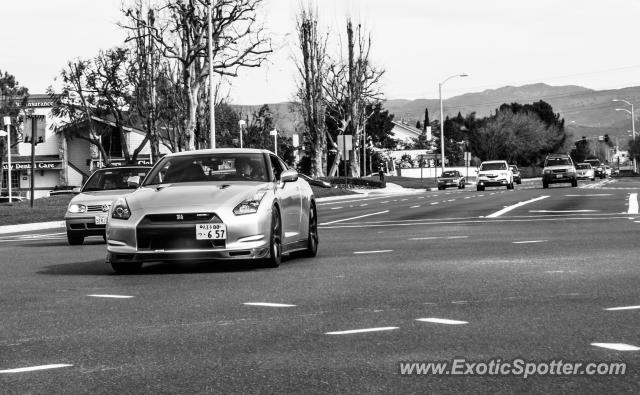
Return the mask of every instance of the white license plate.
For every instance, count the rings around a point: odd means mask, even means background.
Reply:
[[[99,216],[95,216],[94,219],[96,225],[106,225],[107,221],[107,216],[103,215]]]
[[[557,177],[555,178],[563,178],[563,175],[559,174],[555,176]]]
[[[196,240],[225,240],[227,236],[226,224],[220,224],[218,223],[214,224],[196,224]]]

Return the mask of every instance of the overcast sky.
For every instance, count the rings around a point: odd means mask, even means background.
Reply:
[[[595,89],[606,89],[640,85],[640,51],[636,48],[637,20],[640,15],[640,1],[634,0],[538,0],[532,1],[504,0],[317,0],[321,28],[333,34],[332,45],[337,48],[345,32],[345,18],[349,16],[370,31],[373,41],[372,58],[376,65],[386,70],[382,88],[386,98],[437,98],[439,82],[453,74],[468,73],[469,77],[450,80],[444,87],[444,97],[513,85],[543,82],[553,85],[578,85]],[[43,93],[69,59],[94,56],[98,51],[121,44],[125,33],[115,25],[120,19],[121,0],[4,0],[1,7],[0,30],[0,70],[10,72],[33,93]],[[245,69],[233,82],[230,92],[232,101],[238,104],[255,104],[285,101],[293,97],[296,77],[291,58],[296,48],[295,19],[301,0],[264,0],[260,15],[273,40],[275,52],[263,69]]]

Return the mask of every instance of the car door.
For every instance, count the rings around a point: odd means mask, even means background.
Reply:
[[[282,172],[287,169],[286,165],[275,155],[270,155],[271,166],[276,180],[276,196],[280,202],[281,216],[283,227],[283,239],[285,243],[293,242],[300,238],[301,217],[302,209],[301,189],[298,181],[293,182],[281,183],[280,178]]]

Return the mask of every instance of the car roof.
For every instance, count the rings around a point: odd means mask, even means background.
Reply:
[[[493,160],[489,161],[484,161],[481,163],[506,163],[506,161],[504,160]]]
[[[254,154],[259,153],[263,153],[274,154],[271,151],[263,149],[241,148],[218,148],[214,149],[205,149],[186,151],[178,152],[165,155],[165,157],[187,156],[192,155],[203,155],[221,153],[221,154],[236,153],[252,153]]]
[[[126,166],[118,166],[104,167],[94,170],[94,172],[105,171],[107,171],[119,169],[138,169],[142,168],[149,169],[153,166],[149,165],[128,165]]]

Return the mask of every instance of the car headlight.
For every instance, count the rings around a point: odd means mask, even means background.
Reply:
[[[550,174],[553,172],[550,170],[544,170],[544,174]]]
[[[569,168],[568,171],[568,173],[576,173],[576,170],[573,168]]]
[[[86,206],[82,204],[70,204],[68,208],[68,211],[71,213],[85,213],[87,210],[87,206]]]
[[[235,215],[242,215],[256,213],[259,207],[261,201],[266,194],[267,190],[259,190],[250,198],[245,200],[240,203],[232,210]]]
[[[113,206],[112,211],[111,217],[115,219],[119,219],[126,220],[131,217],[131,212],[125,198],[122,197],[117,200]]]

